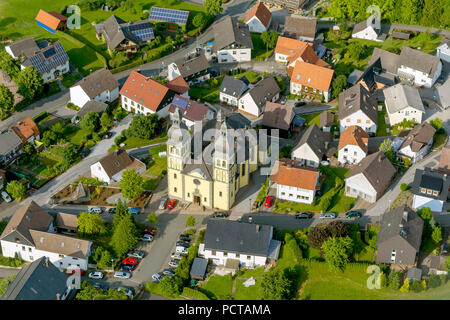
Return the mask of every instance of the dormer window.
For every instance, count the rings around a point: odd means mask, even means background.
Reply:
[[[427,190],[427,194],[430,195],[432,194],[432,190],[428,189]]]
[[[433,191],[433,196],[438,196],[438,191]]]

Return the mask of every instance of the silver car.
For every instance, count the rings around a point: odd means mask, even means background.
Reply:
[[[131,278],[131,273],[127,272],[118,271],[114,273],[114,278],[127,279]]]
[[[128,257],[130,257],[140,259],[144,258],[145,255],[144,252],[136,250],[137,251],[133,251],[129,253],[128,252]]]
[[[160,208],[160,210],[164,210],[166,207],[166,205],[168,198],[167,196],[163,196],[160,200],[159,210]]]
[[[327,212],[329,213],[324,213],[319,216],[320,219],[333,219],[337,217],[337,214],[335,213]]]

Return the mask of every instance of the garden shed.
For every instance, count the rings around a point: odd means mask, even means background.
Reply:
[[[203,258],[198,258],[198,257],[194,259],[190,272],[190,275],[192,279],[200,280],[204,280],[208,263],[208,260]]]

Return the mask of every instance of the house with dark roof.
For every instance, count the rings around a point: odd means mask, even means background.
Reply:
[[[376,133],[378,122],[378,107],[377,100],[360,84],[356,84],[356,85],[344,91],[339,94],[339,102],[338,117],[340,125],[340,131],[342,132],[347,128],[351,126],[356,125],[362,128],[370,135],[375,135]]]
[[[2,296],[1,295],[0,300],[70,300],[73,296],[76,288],[68,287],[67,283],[69,277],[52,264],[46,257],[41,257],[21,269]]]
[[[103,23],[95,25],[96,35],[99,40],[105,39],[108,49],[112,51],[125,51],[123,50],[134,52],[140,48],[140,46],[147,44],[155,38],[151,22],[148,20],[144,20],[131,22],[127,22],[114,15],[113,15]]]
[[[219,97],[221,102],[234,106],[238,106],[239,100],[251,85],[245,77],[240,78],[236,78],[225,75],[221,84],[219,91]]]
[[[55,34],[57,30],[64,31],[65,31],[66,27],[67,18],[64,16],[54,11],[53,11],[49,13],[41,9],[40,9],[35,19],[37,23],[37,25],[50,32],[54,34]]]
[[[71,214],[59,212],[57,212],[55,218],[54,225],[58,233],[61,233],[76,234],[78,229],[78,216],[75,214]]]
[[[439,57],[405,46],[403,46],[399,58],[399,62],[397,74],[401,80],[408,81],[412,84],[429,88],[431,88],[440,75],[442,70],[442,63]]]
[[[116,182],[120,182],[122,175],[123,171],[130,169],[134,169],[138,174],[144,172],[146,168],[145,164],[136,158],[131,157],[124,149],[118,149],[114,151],[109,153],[104,157],[97,162],[91,165],[91,176],[109,184]]]
[[[376,60],[380,59],[381,65],[381,72],[389,73],[389,74],[393,75],[397,75],[397,71],[399,66],[400,61],[400,56],[394,53],[375,47],[373,51],[372,55],[369,61],[368,66],[373,65],[376,61]]]
[[[188,128],[191,128],[196,122],[200,122],[214,119],[216,114],[215,109],[207,105],[203,104],[197,102],[181,96],[175,95],[169,107],[169,114],[171,121],[174,115],[177,110],[181,111],[183,117],[182,120]]]
[[[312,42],[314,41],[317,27],[317,19],[313,18],[297,16],[286,16],[285,21],[283,32],[283,36],[303,41],[307,41]]]
[[[199,256],[209,260],[213,265],[225,267],[235,260],[237,265],[241,267],[254,268],[266,265],[270,260],[275,261],[278,259],[279,251],[281,244],[279,241],[273,239],[273,226],[255,224],[219,219],[210,219],[207,223],[205,234],[205,241],[199,247]]]
[[[292,133],[294,126],[294,117],[296,117],[293,106],[284,105],[276,103],[271,102],[267,102],[266,105],[262,120],[261,125],[263,129],[277,129],[279,132],[279,136],[283,138],[289,138]]]
[[[338,150],[338,161],[342,164],[358,164],[367,156],[368,152],[368,147],[369,135],[360,127],[355,125],[349,127],[342,132],[339,139]]]
[[[259,1],[248,11],[244,21],[249,27],[250,32],[261,33],[268,30],[269,27],[272,20],[272,14],[262,2]]]
[[[330,112],[326,111],[324,111],[320,113],[320,121],[319,123],[321,128],[323,132],[330,132],[332,126],[334,122],[334,114]]]
[[[425,157],[430,151],[433,143],[433,137],[436,131],[428,122],[425,122],[419,125],[418,125],[411,130],[404,140],[399,149],[398,152],[399,155],[405,156],[411,159],[411,163],[418,161]]]
[[[47,257],[57,268],[61,269],[78,268],[83,270],[87,270],[88,262],[88,258],[90,254],[92,242],[55,233],[55,229],[54,218],[46,211],[37,205],[33,200],[16,210],[0,237],[0,242],[2,250],[2,255],[6,257],[13,257],[17,254],[19,258],[25,261],[30,262],[37,260],[42,257]]]
[[[292,150],[291,155],[291,159],[299,161],[303,165],[318,168],[321,161],[326,160],[326,145],[325,136],[323,132],[313,123],[303,134],[300,140],[296,146]]]
[[[405,205],[403,205],[383,214],[381,219],[380,228],[377,240],[377,251],[376,264],[396,265],[405,268],[411,268],[417,266],[424,222],[420,216],[415,213],[412,209]]]
[[[267,102],[275,102],[279,99],[281,90],[276,80],[271,76],[269,76],[264,78],[257,83],[244,94],[239,100],[239,106],[238,111],[244,114],[249,115],[254,117],[258,117],[264,112]]]
[[[195,257],[190,270],[190,277],[193,279],[200,280],[204,280],[208,264],[208,260],[203,258]]]
[[[425,170],[417,169],[416,170],[413,182],[411,186],[411,191],[414,196],[413,199],[413,209],[420,209],[425,207],[429,208],[434,212],[444,212],[444,204],[450,201],[450,179],[448,175],[425,167]]]
[[[382,41],[379,36],[381,31],[380,27],[381,27],[380,21],[376,21],[376,16],[375,14],[371,16],[368,19],[361,22],[355,24],[352,33],[352,38],[356,38],[369,40],[376,41]]]
[[[405,120],[408,121],[412,121],[416,123],[422,123],[422,118],[425,113],[425,110],[418,89],[407,85],[399,84],[383,89],[385,100],[386,109],[390,125],[394,125],[400,123]]]
[[[218,63],[242,62],[251,61],[251,52],[253,48],[252,40],[250,34],[249,26],[235,18],[228,15],[215,22],[213,27],[214,33],[214,46],[213,51],[217,56]]]
[[[105,112],[108,106],[107,104],[99,101],[94,100],[90,100],[80,109],[74,117],[73,122],[81,119],[89,112],[94,112],[100,115],[104,112]]]
[[[345,195],[351,197],[360,198],[370,203],[376,202],[382,195],[387,188],[388,188],[396,173],[396,169],[381,150],[364,158],[358,165],[354,166],[351,172],[345,179]]]
[[[148,115],[154,113],[158,113],[159,117],[162,118],[168,116],[168,108],[175,94],[169,87],[158,82],[136,71],[132,71],[125,82],[120,91],[121,96],[122,108],[133,113]]]
[[[119,98],[119,83],[109,70],[105,67],[94,72],[75,83],[70,89],[70,102],[79,107],[79,108],[83,108],[86,103],[90,101],[98,101],[104,103],[110,103]]]
[[[9,163],[15,159],[22,151],[23,140],[18,135],[13,129],[9,129],[4,131],[0,132],[0,163],[5,164],[5,165]]]
[[[13,43],[9,45],[5,46],[5,50],[10,56],[16,60],[22,60],[30,57],[40,50],[38,46],[33,38],[27,38],[22,40]]]
[[[381,59],[379,56],[375,61],[366,68],[356,79],[353,84],[361,83],[369,92],[376,92],[377,90],[381,90],[386,87],[394,86],[397,80],[395,75],[387,72],[384,72],[382,66]]]
[[[180,76],[190,85],[197,84],[207,80],[210,78],[210,66],[208,62],[204,53],[202,52],[189,55],[174,62],[168,65],[168,75],[167,79],[170,81]]]
[[[440,161],[438,167],[438,171],[444,174],[450,175],[450,145],[447,145],[442,149],[440,157]]]

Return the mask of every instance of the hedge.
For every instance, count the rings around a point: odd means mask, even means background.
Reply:
[[[181,295],[182,296],[196,300],[210,300],[205,294],[199,291],[188,287],[184,287],[182,292]]]

